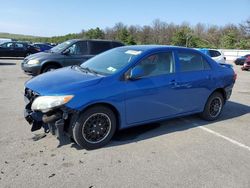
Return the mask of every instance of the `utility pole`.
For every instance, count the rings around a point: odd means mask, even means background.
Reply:
[[[188,47],[188,43],[189,41],[192,37],[192,35],[188,34],[187,33],[186,40],[186,47]]]

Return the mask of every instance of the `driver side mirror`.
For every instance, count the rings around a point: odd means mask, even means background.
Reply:
[[[66,55],[70,55],[70,49],[67,49],[63,51],[62,54],[68,56]]]
[[[129,77],[130,80],[136,80],[140,78],[145,75],[145,73],[143,69],[141,67],[137,66],[135,67],[132,69],[131,69]]]

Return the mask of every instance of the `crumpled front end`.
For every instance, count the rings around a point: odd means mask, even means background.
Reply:
[[[71,137],[72,135],[72,130],[70,126],[74,117],[79,113],[76,111],[68,108],[64,106],[61,106],[57,108],[51,110],[45,113],[40,111],[35,111],[31,109],[32,104],[36,98],[40,96],[39,94],[35,92],[28,88],[25,89],[24,98],[26,104],[24,112],[24,116],[26,120],[31,126],[31,132],[36,131],[42,128],[44,129],[45,133],[49,133],[50,132],[54,135],[56,135],[59,140],[64,136],[67,135]]]

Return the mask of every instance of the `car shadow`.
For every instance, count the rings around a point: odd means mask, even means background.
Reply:
[[[12,65],[16,65],[16,63],[10,63],[0,62],[0,66],[7,66]]]
[[[211,122],[203,120],[197,115],[186,116],[181,118],[176,118],[156,123],[146,124],[126,129],[116,132],[111,141],[105,148],[112,147],[133,143],[134,143],[156,137],[174,132],[187,130],[195,127],[207,125],[211,123],[218,122],[235,118],[250,113],[250,106],[230,101],[228,101],[225,106],[222,113],[221,117],[216,121]],[[65,144],[70,144],[71,142],[71,147],[75,148],[78,150],[82,150],[79,146],[72,141],[74,140],[67,139],[67,141],[63,143],[60,142],[59,147]]]
[[[158,123],[148,124],[136,127],[130,128],[117,132],[115,136],[113,138],[110,144],[105,147],[111,147],[119,145],[127,144],[144,140],[170,133],[179,131],[183,131],[192,128],[200,126],[204,126],[210,124],[210,123],[219,122],[239,117],[248,113],[250,113],[250,106],[245,105],[238,103],[230,101],[228,101],[224,108],[221,116],[218,120],[210,122],[208,121],[202,120],[197,114],[195,115],[186,116],[181,118],[177,118],[164,121]]]
[[[25,58],[23,57],[0,57],[0,59],[7,60],[23,60]]]

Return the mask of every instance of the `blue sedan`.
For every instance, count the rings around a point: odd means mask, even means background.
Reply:
[[[145,46],[128,46],[116,48],[103,53],[85,62],[80,66],[73,66],[60,69],[40,75],[28,81],[25,85],[25,99],[26,103],[25,112],[25,118],[32,126],[31,130],[35,131],[43,127],[45,131],[56,135],[60,139],[66,134],[75,140],[78,145],[87,149],[95,149],[103,146],[109,142],[116,130],[122,129],[147,123],[154,122],[187,115],[199,113],[202,118],[209,121],[217,119],[220,115],[226,101],[230,97],[234,83],[235,83],[236,75],[230,65],[217,63],[209,57],[198,51],[193,49],[169,46],[157,46],[147,45]]]

